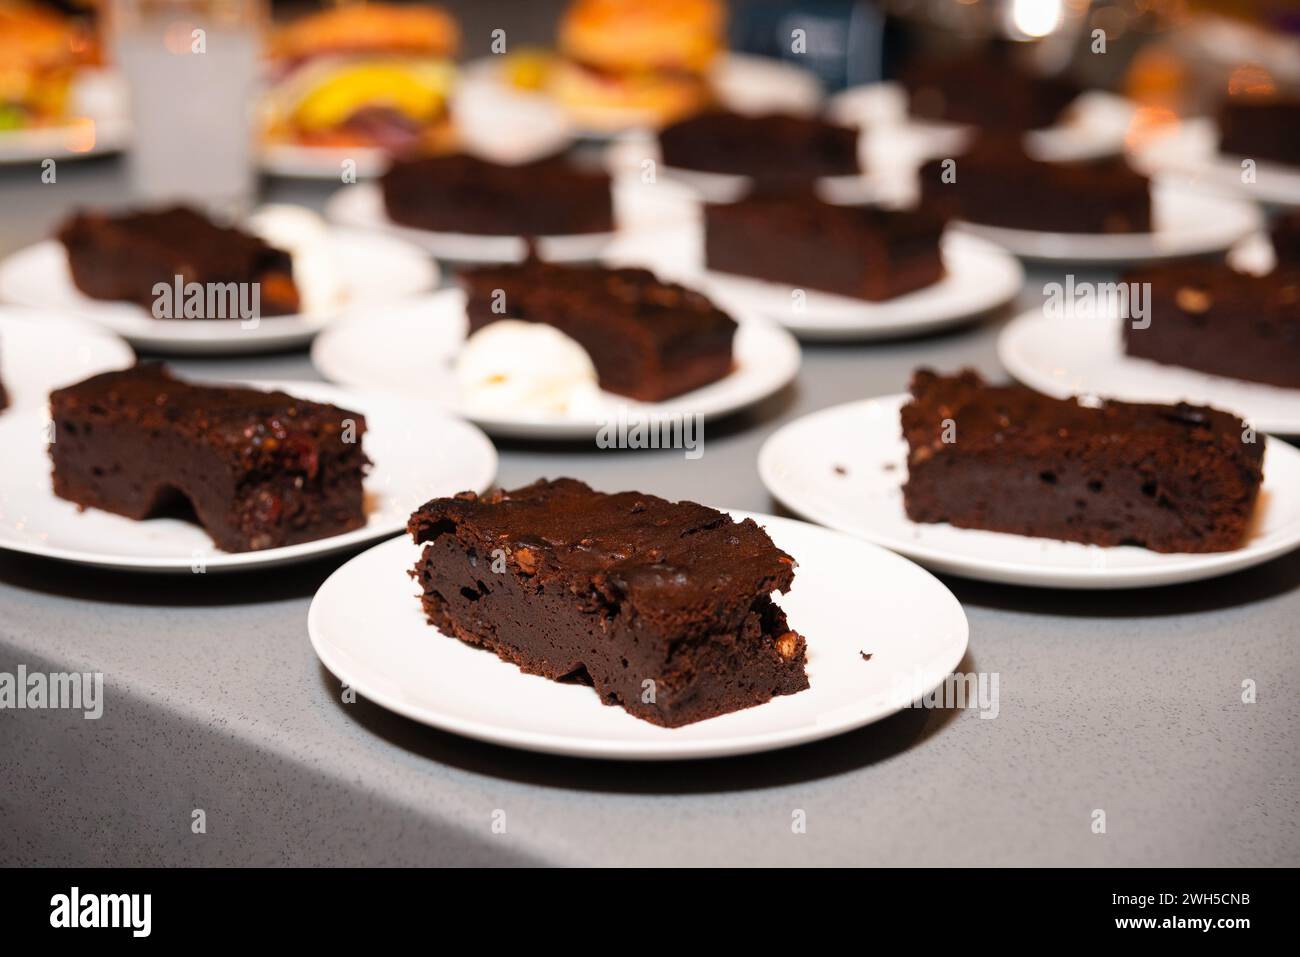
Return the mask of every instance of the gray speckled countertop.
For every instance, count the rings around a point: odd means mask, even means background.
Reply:
[[[1113,594],[1032,590],[947,579],[971,619],[970,650],[961,670],[1000,674],[1000,715],[983,721],[975,711],[909,711],[857,732],[801,748],[736,759],[664,765],[589,762],[517,752],[464,740],[406,721],[364,701],[341,703],[339,683],[317,664],[304,625],[311,595],[343,558],[248,574],[162,578],[109,573],[0,553],[0,669],[103,671],[106,702],[100,721],[61,711],[0,711],[0,863],[85,864],[1033,864],[1300,865],[1300,553],[1243,573],[1200,584]],[[808,346],[798,384],[747,416],[710,427],[704,458],[686,462],[680,454],[501,443],[500,481],[508,487],[544,476],[573,475],[605,489],[628,488],[763,511],[775,509],[754,470],[759,445],[781,422],[835,403],[902,390],[914,365],[973,365],[999,378],[994,339],[1009,311],[982,324],[924,339],[864,346]],[[112,159],[61,166],[58,187],[40,186],[32,169],[0,169],[0,255],[42,237],[73,204],[111,200],[124,188],[122,165]],[[314,379],[305,352],[244,359],[176,362],[181,372]],[[319,205],[326,190],[309,184],[274,184],[269,198]],[[1031,273],[1025,301],[1034,302],[1048,276]],[[1258,703],[1240,702],[1245,678],[1257,683]],[[806,812],[806,834],[792,833],[793,811]],[[205,811],[206,834],[191,831],[194,809]],[[1094,810],[1106,811],[1106,834],[1093,833]],[[505,811],[506,833],[493,832],[496,811]]]

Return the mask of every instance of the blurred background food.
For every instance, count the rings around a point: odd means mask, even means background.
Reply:
[[[449,134],[448,99],[455,74],[453,63],[460,39],[456,21],[441,7],[374,3],[346,5],[300,16],[272,29],[268,41],[270,84],[266,100],[267,136],[276,139],[329,147],[372,146],[398,151],[442,146]]]
[[[92,8],[64,7],[6,0],[0,6],[0,131],[20,129],[59,123],[69,115],[72,81],[78,68],[96,63],[98,59]]]

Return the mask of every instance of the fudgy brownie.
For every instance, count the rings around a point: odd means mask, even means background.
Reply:
[[[542,236],[608,232],[614,228],[610,177],[605,173],[578,169],[560,155],[510,167],[463,154],[450,154],[395,161],[380,181],[387,213],[392,222],[437,232],[516,236]]]
[[[1063,233],[1130,233],[1151,231],[1151,205],[1148,179],[1131,169],[1122,158],[1066,163],[1038,161],[1027,156],[1016,138],[979,136],[968,151],[956,157],[950,173],[947,159],[930,160],[920,172],[923,202],[968,222],[1010,228]]]
[[[1233,97],[1224,103],[1218,117],[1220,132],[1220,153],[1300,167],[1300,96],[1287,95]]]
[[[749,176],[763,182],[813,180],[821,176],[851,175],[859,172],[857,146],[858,130],[817,119],[776,114],[752,116],[723,111],[710,111],[671,125],[659,133],[662,160],[668,167]]]
[[[945,274],[939,244],[946,220],[925,210],[888,210],[871,206],[849,206],[828,204],[807,193],[757,193],[735,203],[704,206],[706,264],[708,269],[873,301],[890,299],[935,283]]]
[[[804,638],[792,630],[770,593],[790,589],[795,564],[752,519],[736,522],[725,514],[692,502],[674,502],[635,492],[604,495],[573,479],[558,479],[481,497],[471,493],[429,501],[412,515],[407,530],[423,548],[414,570],[428,621],[446,634],[485,648],[529,673],[589,683],[605,704],[618,704],[635,716],[662,726],[675,727],[755,705],[807,688]]]
[[[1182,263],[1145,268],[1127,273],[1124,282],[1145,284],[1149,287],[1150,323],[1139,329],[1131,322],[1123,323],[1124,349],[1129,355],[1214,374],[1290,388],[1300,388],[1300,271],[1281,269],[1259,276],[1237,272],[1224,263]]]
[[[970,370],[946,378],[924,368],[913,375],[911,400],[901,409],[902,430],[908,445],[908,479],[903,488],[906,511],[911,520],[1108,546],[1136,544],[1158,552],[1211,552],[1235,549],[1244,543],[1261,482],[1264,437],[1248,433],[1241,419],[1207,407],[1103,402],[1095,406],[1050,398],[1020,386],[992,387]]]
[[[145,363],[126,370],[100,374],[50,394],[55,433],[51,448],[54,493],[81,506],[98,508],[140,520],[187,504],[220,549],[235,552],[272,548],[336,535],[365,525],[362,478],[369,463],[361,447],[367,423],[361,415],[335,406],[305,401],[281,392],[264,392],[247,388],[198,386],[175,379],[158,363]]]
[[[1067,79],[1031,74],[996,53],[979,56],[964,56],[942,61],[922,61],[905,70],[901,78],[909,94],[909,111],[915,116],[954,123],[975,125],[983,128],[1021,131],[1045,128],[1056,124],[1063,113],[1082,91],[1080,87]]]
[[[602,389],[643,401],[661,401],[721,379],[732,370],[732,346],[737,324],[704,295],[675,283],[664,282],[645,269],[550,265],[531,259],[522,264],[465,270],[461,278],[467,294],[467,311],[471,333],[496,320],[510,318],[552,325],[576,341],[590,355]]]
[[[291,255],[240,229],[221,226],[191,208],[177,206],[166,209],[113,215],[97,212],[78,212],[58,230],[58,237],[66,249],[73,281],[81,292],[95,299],[130,301],[151,311],[158,297],[154,287],[161,282],[172,290],[179,275],[183,284],[195,283],[203,285],[255,284],[260,302],[259,314],[265,316],[289,314],[299,311],[299,294],[293,278]],[[174,303],[172,315],[163,318],[242,318],[229,308],[226,315],[185,316],[180,303]]]

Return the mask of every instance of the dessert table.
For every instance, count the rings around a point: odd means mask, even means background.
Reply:
[[[8,710],[0,714],[1,864],[161,865],[417,865],[421,864],[1278,865],[1300,861],[1300,551],[1257,568],[1197,584],[1110,593],[1052,591],[944,578],[970,617],[970,647],[959,671],[998,675],[998,711],[916,709],[820,743],[747,757],[689,763],[606,763],[513,751],[444,734],[347,696],[311,651],[306,610],[317,587],[348,555],[258,572],[168,577],[113,573],[0,552],[0,670],[103,672],[104,716],[89,721],[76,711]],[[798,382],[748,413],[707,425],[703,457],[688,460],[680,451],[598,449],[592,444],[500,443],[500,483],[509,488],[542,477],[572,476],[609,491],[629,489],[758,511],[779,510],[759,482],[755,461],[761,442],[783,422],[829,405],[903,390],[915,366],[972,367],[1001,380],[994,342],[1003,321],[1041,299],[1043,285],[1064,273],[1032,269],[1019,302],[982,323],[919,339],[867,344],[806,344]],[[57,185],[41,185],[37,167],[0,168],[0,256],[42,238],[77,204],[112,202],[127,192],[124,163],[106,158],[59,166]],[[304,350],[267,356],[174,361],[182,374],[308,380],[317,378]],[[321,207],[332,184],[267,182],[265,199]],[[874,622],[843,622],[870,654]],[[1243,702],[1243,682],[1253,682],[1257,698]]]

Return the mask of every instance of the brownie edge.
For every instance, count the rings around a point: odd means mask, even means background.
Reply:
[[[1208,407],[1051,399],[1022,386],[989,386],[971,369],[949,377],[922,368],[913,375],[911,400],[901,408],[901,425],[908,447],[908,477],[902,493],[910,520],[1107,546],[1135,544],[1157,552],[1215,552],[1240,548],[1247,537],[1262,479],[1265,437],[1251,433],[1237,417]]]
[[[673,502],[636,492],[602,494],[573,479],[557,479],[481,496],[469,492],[429,501],[412,515],[407,528],[422,552],[410,575],[421,585],[423,609],[430,624],[465,643],[485,648],[528,673],[592,686],[604,704],[619,705],[634,716],[665,727],[675,727],[752,706],[808,688],[805,639],[791,629],[770,593],[789,590],[796,564],[750,518],[737,523],[724,513],[692,502]]]

